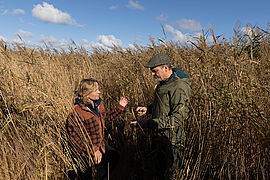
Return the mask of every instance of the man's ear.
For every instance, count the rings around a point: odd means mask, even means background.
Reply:
[[[162,66],[166,69],[164,70],[167,71],[169,69],[167,65]]]

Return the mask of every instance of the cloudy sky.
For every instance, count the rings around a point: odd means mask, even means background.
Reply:
[[[19,34],[24,41],[24,43],[30,46],[44,45],[43,41],[56,48],[67,48],[73,41],[77,44],[87,48],[96,47],[110,48],[114,45],[125,47],[132,47],[134,43],[141,45],[146,45],[150,44],[149,38],[160,39],[164,38],[162,27],[164,27],[168,41],[172,40],[182,43],[192,40],[193,37],[202,33],[202,30],[206,31],[211,27],[217,36],[221,35],[226,38],[232,37],[234,28],[237,21],[243,29],[248,23],[252,25],[257,25],[263,28],[270,24],[270,0],[229,0],[225,1],[215,0],[143,0],[78,0],[74,1],[70,0],[0,0],[0,39],[9,42],[15,42],[20,43]]]

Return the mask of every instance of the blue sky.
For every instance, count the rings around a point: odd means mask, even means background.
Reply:
[[[22,43],[16,34],[20,34],[26,44],[30,46],[34,46],[42,45],[44,41],[56,48],[65,48],[69,46],[72,40],[77,44],[87,48],[96,47],[102,47],[109,50],[113,44],[124,47],[132,47],[134,43],[144,46],[150,44],[150,37],[155,39],[164,38],[161,26],[161,23],[164,27],[167,35],[167,40],[177,41],[183,43],[202,33],[202,30],[206,31],[211,27],[214,31],[215,35],[222,35],[226,38],[232,37],[233,33],[233,29],[238,21],[243,31],[248,23],[264,28],[269,27],[270,17],[270,0],[229,0],[225,1],[215,0],[184,0],[124,0],[78,0],[74,1],[70,0],[0,0],[0,39],[9,42],[13,42]]]

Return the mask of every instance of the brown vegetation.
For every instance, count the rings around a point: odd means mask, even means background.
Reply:
[[[154,41],[147,47],[142,47],[135,45],[135,49],[124,49],[116,47],[111,51],[96,49],[91,53],[80,47],[72,48],[68,50],[44,49],[33,49],[18,45],[9,46],[4,42],[0,42],[0,179],[62,179],[66,169],[71,167],[69,159],[63,151],[63,136],[67,114],[71,108],[74,96],[74,91],[78,83],[82,78],[93,77],[102,82],[102,96],[108,109],[112,109],[116,104],[119,96],[126,95],[131,99],[130,107],[120,119],[109,124],[107,130],[107,140],[123,154],[122,162],[127,164],[120,166],[117,176],[121,179],[138,179],[142,176],[140,162],[149,147],[147,132],[130,126],[129,122],[135,119],[133,108],[139,105],[145,105],[151,102],[155,83],[148,69],[142,67],[154,53],[161,52],[167,53],[173,61],[173,65],[183,69],[193,80],[193,92],[191,106],[191,115],[187,129],[188,133],[187,144],[185,149],[184,166],[179,172],[179,179],[269,179],[270,115],[270,43],[269,30],[265,29],[254,28],[249,38],[235,29],[235,36],[230,39],[220,40],[210,33],[202,36],[195,41],[185,46],[164,40]],[[211,44],[206,43],[206,36],[212,36],[215,41]]]

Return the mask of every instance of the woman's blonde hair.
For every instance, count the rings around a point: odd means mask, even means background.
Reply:
[[[85,79],[81,80],[81,81],[78,87],[77,92],[78,97],[83,103],[87,103],[88,101],[88,97],[87,97],[91,92],[95,90],[96,84],[97,83],[99,82],[97,80],[92,78],[87,78],[89,79]]]

